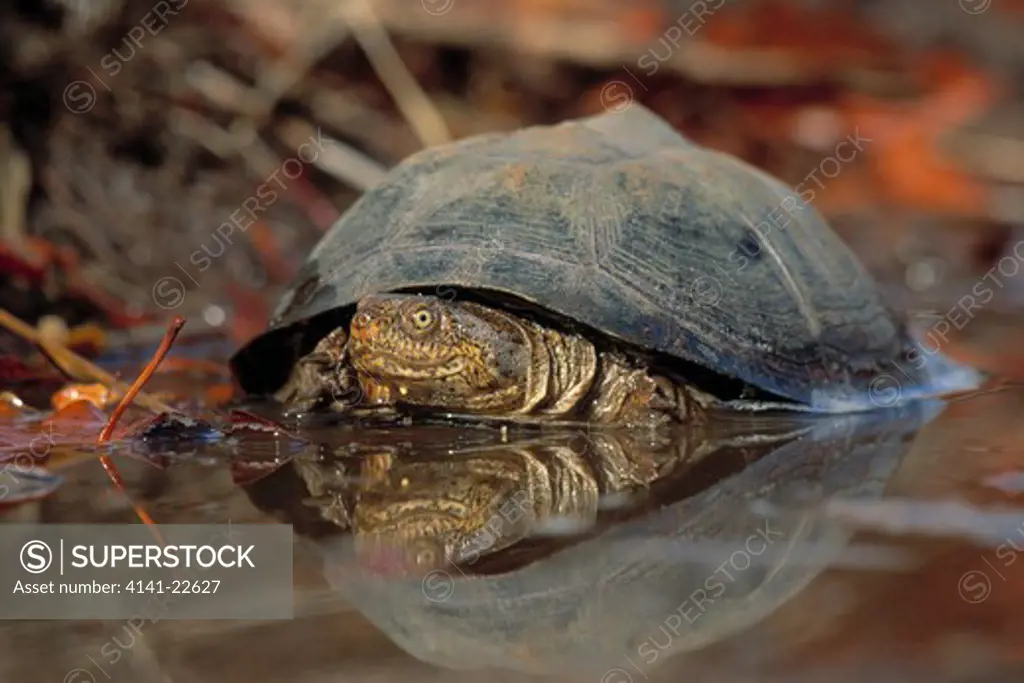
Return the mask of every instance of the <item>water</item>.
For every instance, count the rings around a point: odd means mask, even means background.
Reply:
[[[775,417],[743,415],[667,435],[626,435],[583,429],[538,431],[488,428],[296,426],[294,437],[246,427],[217,439],[198,430],[187,444],[161,439],[119,445],[117,462],[132,496],[160,523],[286,522],[295,526],[295,619],[288,621],[161,621],[134,628],[122,622],[0,622],[0,680],[125,681],[471,681],[554,680],[609,683],[660,681],[1020,681],[1024,622],[1024,387],[1007,386],[950,401],[856,415]],[[111,487],[91,448],[55,445],[49,468],[64,480],[54,495],[1,512],[6,522],[135,522],[130,502]]]

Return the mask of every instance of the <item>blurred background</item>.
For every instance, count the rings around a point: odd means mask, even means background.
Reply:
[[[0,4],[0,306],[78,351],[153,347],[174,314],[188,318],[184,335],[210,335],[232,349],[257,333],[312,246],[346,208],[403,158],[425,147],[472,135],[646,105],[695,141],[740,157],[782,179],[824,214],[918,328],[955,358],[1006,376],[1024,378],[1024,136],[1024,0],[24,0]],[[843,463],[890,463],[867,479],[885,480],[895,505],[860,513],[881,531],[869,543],[920,530],[927,567],[885,574],[855,551],[856,564],[842,565],[762,631],[711,655],[705,670],[687,659],[651,680],[722,680],[723,673],[776,654],[809,680],[824,680],[807,667],[822,660],[838,681],[1008,681],[1020,676],[981,678],[1001,665],[1021,665],[1024,582],[1007,570],[1024,547],[1021,407],[1024,396],[1006,394],[956,403],[916,441],[898,430],[855,453],[846,432],[803,440],[777,458],[795,467],[754,472],[729,494],[696,501],[680,515],[717,529],[774,479],[814,492],[816,463],[832,458],[840,483],[867,476]],[[381,680],[477,680],[465,654],[443,661],[434,629],[410,620],[410,602],[400,595],[389,629],[371,628],[350,604],[384,602],[347,578],[328,591],[316,563],[296,557],[296,583],[314,586],[293,623],[165,622],[132,643],[132,661],[109,675],[93,657],[122,632],[122,623],[8,622],[0,629],[0,680],[130,681]],[[8,452],[40,435],[23,427],[30,389],[69,427],[76,465],[48,464],[66,479],[1,501],[22,522],[136,520],[129,500],[115,496],[90,449],[107,415],[82,411],[82,394],[57,391],[67,380],[16,364],[32,350],[14,335],[0,335],[0,371],[6,391],[22,375],[16,403],[5,390],[0,440]],[[120,460],[128,486],[160,522],[263,519],[241,490],[238,464],[219,451],[210,459],[148,454]],[[205,411],[233,397],[227,370],[201,345],[198,361],[163,365]],[[590,578],[577,583],[612,615],[595,633],[626,632],[630,607],[650,607],[658,617],[634,617],[645,629],[660,622],[667,595],[659,583],[645,601],[604,602]],[[517,648],[508,655],[522,670],[541,670],[546,649],[567,627],[550,617],[551,630],[536,632],[537,652]],[[995,600],[965,592],[964,580],[991,568]],[[402,654],[419,635],[442,668],[427,667]],[[587,644],[580,661],[626,652],[625,646]],[[499,624],[535,623],[535,614],[496,609]],[[288,504],[305,511],[307,490],[288,479]],[[586,681],[632,683],[613,668]],[[899,678],[900,666],[929,666],[919,678]],[[470,638],[467,651],[484,659],[495,653]],[[999,506],[990,516],[955,503]],[[918,509],[901,503],[915,497],[939,503]],[[442,622],[470,628],[475,623],[443,614]],[[251,437],[240,450],[261,455]],[[500,671],[487,680],[522,680]],[[286,446],[262,446],[278,458]],[[583,555],[584,569],[601,564]]]
[[[254,334],[307,251],[345,208],[393,164],[425,146],[486,131],[504,130],[645,104],[699,143],[732,153],[782,178],[824,213],[890,292],[895,305],[910,309],[925,327],[946,314],[986,276],[994,295],[971,319],[1016,312],[1024,302],[1017,244],[1024,234],[1024,0],[407,0],[17,0],[0,8],[0,233],[0,304],[31,322],[48,312],[73,325],[96,319],[108,328],[133,327],[179,312],[197,325],[225,329],[237,343]],[[976,336],[988,334],[987,324],[967,325],[951,352],[977,362]]]

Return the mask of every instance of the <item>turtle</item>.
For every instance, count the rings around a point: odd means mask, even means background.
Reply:
[[[651,111],[636,103],[626,110],[507,132],[480,135],[414,153],[356,201],[316,245],[274,313],[267,331],[240,349],[230,361],[240,387],[249,394],[270,394],[291,408],[407,407],[438,415],[617,425],[683,423],[703,420],[715,409],[781,408],[827,412],[862,410],[976,385],[977,375],[916,342],[905,320],[886,304],[876,283],[815,208],[774,177],[737,158],[690,141]]]

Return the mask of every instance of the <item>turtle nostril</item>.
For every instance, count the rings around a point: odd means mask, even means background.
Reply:
[[[363,312],[356,315],[353,320],[353,325],[358,328],[364,329],[369,327],[373,321],[373,316],[367,312]]]

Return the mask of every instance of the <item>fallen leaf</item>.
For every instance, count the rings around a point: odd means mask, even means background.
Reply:
[[[101,409],[108,407],[112,403],[120,398],[118,394],[102,384],[96,383],[94,384],[71,384],[54,393],[51,399],[51,404],[58,411],[72,403],[79,401],[85,401]]]

